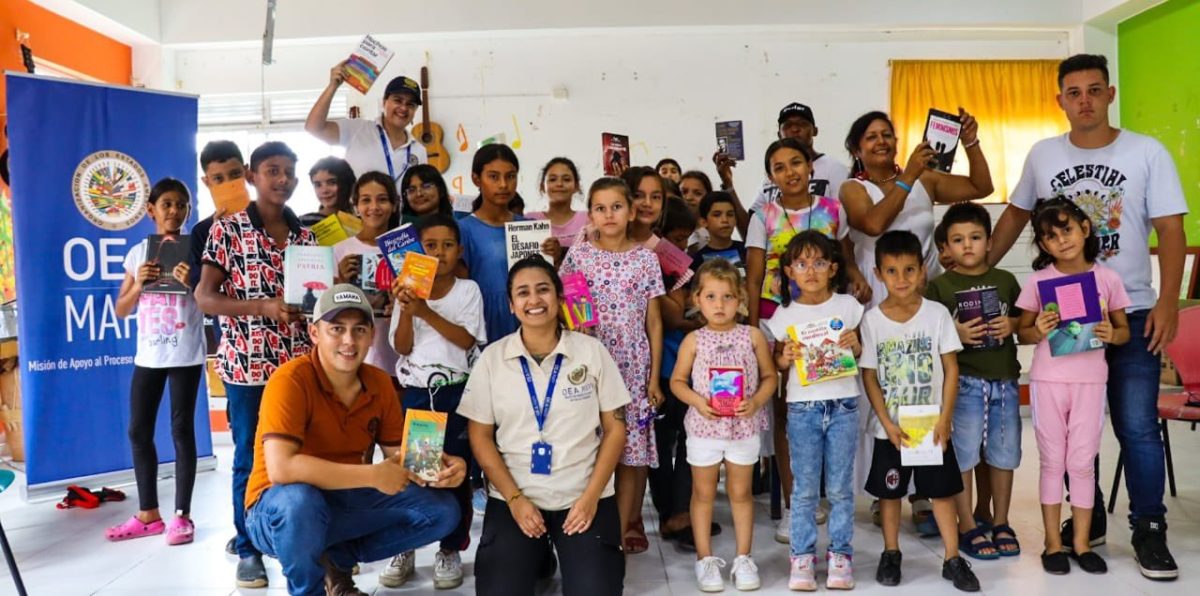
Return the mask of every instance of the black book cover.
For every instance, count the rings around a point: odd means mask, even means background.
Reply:
[[[190,289],[174,277],[173,271],[181,262],[187,262],[190,249],[190,235],[161,235],[155,234],[148,237],[146,261],[158,265],[160,269],[160,275],[158,279],[146,283],[143,288],[143,292],[189,295]]]

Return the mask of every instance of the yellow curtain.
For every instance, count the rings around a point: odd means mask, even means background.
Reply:
[[[959,106],[975,116],[979,124],[979,140],[988,162],[996,191],[986,200],[1005,202],[1018,181],[1026,154],[1037,140],[1065,132],[1069,127],[1056,101],[1058,60],[966,60],[944,61],[894,60],[891,64],[891,113],[898,139],[898,162],[903,168],[913,147],[922,140],[929,108],[957,114]],[[968,164],[961,148],[956,157],[952,173],[968,174]]]

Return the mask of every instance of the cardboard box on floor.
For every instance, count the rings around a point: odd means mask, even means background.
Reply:
[[[1160,384],[1176,386],[1182,385],[1182,382],[1172,361],[1164,350],[1161,355],[1160,378]],[[1188,307],[1200,305],[1200,300],[1180,300],[1180,310]]]

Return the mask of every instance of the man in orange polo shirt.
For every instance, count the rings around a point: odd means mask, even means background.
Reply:
[[[279,559],[291,594],[362,595],[354,586],[349,570],[357,563],[384,559],[438,541],[456,527],[460,512],[451,492],[434,489],[458,487],[464,479],[466,465],[461,458],[445,455],[437,482],[426,483],[404,468],[398,457],[403,436],[403,415],[388,373],[362,362],[374,338],[373,310],[360,288],[342,283],[325,292],[318,302],[309,329],[315,350],[280,367],[268,380],[263,396],[255,444],[254,463],[246,494],[246,526],[254,547]],[[369,464],[375,443],[380,445],[386,457],[381,463]]]

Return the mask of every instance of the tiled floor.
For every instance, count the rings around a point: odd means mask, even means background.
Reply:
[[[231,449],[227,435],[217,437],[218,471],[201,474],[196,485],[194,508],[199,539],[189,546],[167,547],[157,537],[110,545],[103,539],[103,529],[128,517],[136,506],[135,494],[125,503],[108,503],[96,510],[57,511],[52,503],[24,504],[15,490],[0,496],[0,514],[30,594],[185,595],[226,595],[239,593],[233,586],[235,559],[224,554],[223,545],[231,534],[229,489]],[[1183,571],[1180,581],[1157,584],[1141,578],[1134,564],[1124,523],[1126,508],[1121,502],[1109,522],[1109,544],[1097,550],[1109,560],[1110,573],[1092,577],[1075,569],[1069,576],[1053,577],[1042,573],[1038,557],[1042,535],[1037,499],[1037,454],[1031,431],[1024,434],[1025,463],[1017,473],[1012,524],[1023,541],[1024,554],[1016,559],[974,563],[985,593],[1065,596],[1108,594],[1196,594],[1200,589],[1200,470],[1194,455],[1200,451],[1200,432],[1189,432],[1185,425],[1175,425],[1173,435],[1179,497],[1168,499],[1171,547]],[[658,541],[652,530],[649,552],[628,557],[626,592],[642,596],[696,593],[692,571],[693,555]],[[927,594],[957,594],[940,576],[942,550],[938,539],[917,539],[906,522],[901,537],[904,560],[902,589],[918,589]],[[765,498],[759,502],[754,552],[763,580],[762,594],[785,594],[788,553],[785,546],[774,542]],[[865,500],[858,509],[855,539],[858,593],[895,594],[900,592],[874,583],[874,570],[882,544],[881,532],[870,523]],[[400,590],[377,589],[376,575],[383,563],[365,565],[357,581],[361,589],[378,594],[431,594],[432,548],[418,551],[418,580]],[[717,520],[727,529],[715,540],[718,556],[733,559],[733,533],[727,505],[718,507]],[[241,590],[240,594],[285,594],[285,582],[275,561],[269,561],[270,590]],[[1109,485],[1117,448],[1110,430],[1105,434],[1103,483]],[[472,551],[465,554],[467,581],[456,593],[473,593]],[[0,594],[15,594],[6,567],[0,570]],[[170,502],[171,480],[160,483],[164,502]],[[652,509],[646,508],[647,527],[655,524]],[[476,516],[473,535],[477,537],[482,519]],[[544,593],[560,593],[553,582]]]

